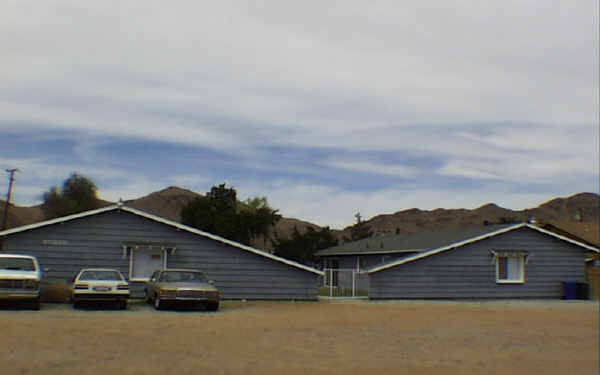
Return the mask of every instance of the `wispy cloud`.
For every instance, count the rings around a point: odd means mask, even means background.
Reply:
[[[309,1],[298,3],[271,1],[250,4],[232,1],[213,3],[181,2],[167,6],[159,2],[83,3],[59,0],[48,2],[8,1],[0,15],[0,133],[0,165],[21,167],[16,202],[29,203],[50,186],[59,184],[74,170],[96,179],[106,199],[133,198],[173,184],[204,192],[213,184],[229,181],[257,195],[271,196],[281,209],[308,220],[335,223],[352,222],[352,210],[393,210],[427,203],[422,193],[435,194],[440,206],[471,205],[503,199],[512,205],[585,190],[598,191],[599,68],[598,5],[597,1],[492,3],[468,2],[437,3],[380,1],[373,3],[350,0],[343,4]],[[329,201],[345,206],[334,210]]]

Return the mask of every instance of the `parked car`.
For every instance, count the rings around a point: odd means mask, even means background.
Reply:
[[[186,269],[167,269],[155,271],[146,285],[145,292],[146,301],[152,302],[156,309],[161,309],[167,304],[180,304],[184,303],[204,305],[207,310],[214,311],[219,309],[220,294],[219,290],[206,277],[203,272],[198,270]]]
[[[73,283],[72,300],[74,307],[78,307],[82,302],[94,302],[92,301],[112,302],[118,304],[120,309],[126,309],[128,300],[130,293],[128,282],[118,270],[103,268],[87,268],[82,270],[73,278]]]
[[[28,301],[32,309],[36,310],[40,310],[40,282],[42,278],[42,273],[38,261],[34,256],[11,254],[0,254],[0,300]]]

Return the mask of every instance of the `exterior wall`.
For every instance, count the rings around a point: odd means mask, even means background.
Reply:
[[[277,261],[145,218],[124,211],[117,210],[5,236],[4,244],[6,253],[30,254],[38,257],[42,267],[52,269],[44,275],[44,282],[61,281],[70,281],[82,267],[106,267],[118,269],[129,278],[130,253],[123,254],[123,242],[148,241],[174,243],[176,247],[175,255],[167,255],[167,268],[194,268],[203,270],[221,291],[223,299],[281,299],[312,300],[317,299],[318,275]],[[132,283],[132,297],[142,297],[144,283]]]
[[[579,247],[527,228],[523,228],[442,253],[370,274],[370,299],[401,298],[559,298],[563,296],[562,281],[580,281],[584,279],[584,251]],[[528,251],[529,259],[525,267],[525,282],[521,284],[496,284],[496,269],[490,250],[501,251]]]

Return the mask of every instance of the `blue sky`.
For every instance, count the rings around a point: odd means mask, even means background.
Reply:
[[[338,228],[350,225],[357,210],[365,217],[412,208],[473,208],[491,202],[513,209],[529,208],[549,199],[585,191],[599,192],[598,1],[491,2],[399,2],[391,1],[298,2],[276,1],[244,2],[146,2],[5,1],[0,12],[0,140],[0,168],[19,168],[12,202],[21,205],[39,204],[42,193],[77,171],[95,180],[104,200],[133,199],[173,185],[203,193],[223,181],[236,188],[240,197],[263,196],[284,215]]]

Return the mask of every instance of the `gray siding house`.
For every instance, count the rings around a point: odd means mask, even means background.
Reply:
[[[455,230],[450,241],[442,234],[428,234],[429,240],[423,239],[425,247],[434,244],[422,252],[414,255],[372,268],[367,271],[370,283],[369,298],[380,299],[479,298],[561,298],[563,294],[562,281],[581,281],[585,279],[584,262],[586,253],[599,253],[597,248],[565,237],[529,224],[517,224],[501,226],[486,226],[463,231]]]
[[[3,252],[33,255],[38,258],[43,268],[49,269],[44,276],[44,283],[69,280],[83,267],[106,267],[119,269],[130,280],[132,297],[143,297],[144,284],[154,270],[166,268],[193,268],[203,270],[220,290],[224,299],[316,300],[321,271],[275,256],[264,251],[247,246],[132,208],[119,204],[0,232],[3,243]]]

